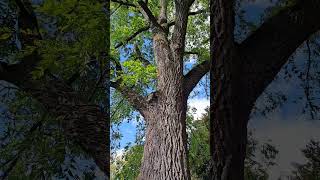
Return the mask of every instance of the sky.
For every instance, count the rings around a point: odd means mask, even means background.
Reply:
[[[274,180],[283,175],[289,175],[292,168],[291,163],[293,162],[304,163],[305,159],[302,154],[301,150],[311,138],[318,140],[320,140],[320,121],[310,120],[309,114],[301,114],[305,99],[300,100],[302,101],[293,102],[297,95],[303,93],[303,90],[295,77],[294,77],[289,80],[284,79],[284,71],[282,70],[278,75],[277,80],[271,83],[266,90],[266,92],[276,92],[278,91],[284,94],[288,97],[288,102],[272,111],[265,116],[253,115],[250,120],[248,128],[254,131],[254,137],[261,143],[271,140],[271,144],[275,146],[279,153],[276,159],[277,165],[273,167],[269,170],[270,180]],[[269,0],[257,0],[254,2],[246,2],[243,7],[246,11],[245,18],[258,24],[260,23],[260,19],[262,14],[266,8],[271,6],[272,2]],[[200,118],[205,108],[209,106],[209,100],[205,95],[203,87],[198,85],[196,88],[201,94],[188,100],[188,105],[198,109],[194,115],[196,119]],[[136,122],[129,122],[121,125],[120,130],[124,136],[120,143],[122,149],[126,143],[134,141],[135,127]],[[256,102],[256,107],[263,108],[268,105],[266,95],[262,95]],[[302,67],[305,59],[300,49],[294,59],[295,59],[296,64],[300,64]]]

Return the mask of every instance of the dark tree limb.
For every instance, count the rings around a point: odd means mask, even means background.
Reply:
[[[191,51],[186,51],[185,50],[184,55],[199,55],[199,52]]]
[[[134,47],[135,47],[136,58],[142,62],[144,66],[147,66],[151,64],[148,60],[144,58],[137,44],[136,43]]]
[[[117,3],[121,5],[132,7],[138,7],[134,4],[129,2],[129,1],[115,0],[111,0],[111,2]]]
[[[143,1],[139,0],[138,3],[140,6],[141,12],[145,18],[151,25],[152,31],[156,33],[157,32],[161,31],[163,32],[164,30],[162,26],[157,22],[157,18],[156,18],[148,7],[146,3]]]
[[[239,46],[239,52],[244,62],[243,67],[244,71],[243,74],[246,79],[248,90],[249,97],[248,101],[252,104],[256,101],[257,98],[271,82],[295,50],[306,40],[313,34],[317,32],[320,28],[319,17],[320,19],[320,1],[312,0],[308,0],[304,1],[300,0],[293,6],[285,9],[269,19],[264,23],[244,41]]]
[[[184,77],[184,86],[185,96],[188,96],[201,79],[209,70],[210,68],[210,61],[208,60],[206,60],[197,65],[187,73]]]
[[[150,28],[149,24],[148,26],[145,26],[137,30],[137,31],[127,38],[126,38],[124,42],[121,42],[115,46],[116,49],[124,45],[126,45],[124,44],[130,41],[143,32],[144,32],[150,29]]]

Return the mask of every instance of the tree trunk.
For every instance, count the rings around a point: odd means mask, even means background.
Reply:
[[[212,157],[213,166],[212,167],[212,174],[211,176],[213,180],[244,180],[244,162],[246,153],[247,133],[247,123],[249,118],[250,112],[249,110],[242,107],[246,107],[246,104],[242,103],[242,101],[237,101],[234,96],[226,95],[223,97],[214,104],[213,111],[211,115],[213,114],[210,125],[210,149]],[[230,89],[224,91],[235,91]]]
[[[249,119],[251,106],[247,98],[246,82],[242,79],[241,72],[240,58],[235,58],[234,52],[230,52],[230,54],[223,64],[218,61],[216,65],[222,68],[215,68],[215,72],[211,74],[214,84],[213,91],[211,91],[211,101],[213,106],[211,107],[210,134],[210,153],[212,156],[213,165],[211,175],[212,179],[217,180],[244,180],[244,161],[246,153],[247,133],[247,123]]]
[[[178,179],[185,180],[190,179],[187,158],[187,148],[186,125],[186,109],[184,103],[176,99],[176,97],[169,97],[165,98],[146,115],[147,126],[146,131],[146,137],[144,149],[144,155],[139,178],[140,180],[163,179]]]
[[[235,25],[234,0],[227,1],[223,0],[211,0],[210,8],[212,13],[211,20],[211,45],[210,49],[212,62],[210,71],[211,83],[211,90],[210,99],[211,103],[210,114],[210,152],[212,159],[211,179],[216,180],[244,180],[244,161],[246,153],[247,129],[247,124],[250,113],[250,109],[248,105],[246,83],[241,76],[243,71],[242,64],[242,60],[239,56],[234,41],[234,23]]]
[[[144,155],[140,173],[138,180],[162,180],[169,179],[190,180],[190,174],[188,166],[186,122],[187,98],[184,92],[183,66],[182,61],[181,49],[175,49],[175,43],[170,46],[165,34],[157,33],[153,38],[155,57],[157,64],[158,81],[157,82],[157,91],[154,95],[154,98],[150,100],[148,108],[143,114],[147,124],[146,133],[146,138],[144,148]]]

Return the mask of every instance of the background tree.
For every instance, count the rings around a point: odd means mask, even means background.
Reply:
[[[1,84],[2,105],[7,108],[3,117],[4,131],[1,135],[1,164],[2,178],[26,177],[50,178],[54,177],[71,178],[77,174],[81,177],[93,177],[91,167],[86,170],[76,167],[74,162],[78,159],[93,159],[95,163],[87,166],[98,166],[108,177],[109,167],[108,119],[109,103],[109,88],[108,84],[109,74],[109,61],[108,57],[109,47],[109,1],[89,1],[66,0],[62,1],[50,0],[32,3],[26,0],[1,1],[1,53],[0,74]],[[86,158],[80,158],[85,154]]]

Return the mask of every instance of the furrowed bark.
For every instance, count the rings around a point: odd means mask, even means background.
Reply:
[[[186,122],[186,96],[184,95],[183,82],[183,68],[179,58],[174,58],[181,55],[173,55],[177,52],[172,51],[166,36],[164,33],[156,33],[153,38],[153,42],[155,55],[155,59],[157,63],[158,80],[156,97],[150,102],[147,113],[143,114],[147,123],[145,144],[144,149],[144,155],[140,173],[138,179],[142,180],[157,179],[190,179],[190,174],[188,166],[187,153]]]
[[[190,180],[190,173],[188,165],[187,150],[186,117],[186,110],[187,98],[184,87],[183,64],[184,44],[188,14],[188,10],[192,2],[184,3],[176,1],[176,14],[174,33],[170,44],[165,31],[154,31],[153,38],[153,47],[155,59],[157,66],[157,89],[156,96],[149,104],[147,113],[143,114],[147,123],[145,144],[144,149],[144,154],[140,173],[138,179],[142,180],[157,179],[175,179]]]
[[[181,93],[174,93],[171,88],[171,93],[166,96],[159,97],[155,104],[144,117],[147,123],[145,144],[144,147],[144,152],[142,164],[138,180],[160,179],[177,179],[186,180],[190,179],[190,175],[187,158],[187,149],[186,126],[185,122],[186,114],[186,100],[181,100]],[[175,96],[168,96],[173,94]]]
[[[244,162],[246,146],[247,126],[246,122],[249,116],[248,109],[242,106],[242,102],[246,99],[242,96],[241,79],[241,68],[240,59],[236,58],[236,53],[233,30],[234,31],[234,12],[233,5],[234,1],[216,0],[212,0],[210,4],[211,14],[212,20],[211,25],[211,45],[210,49],[212,62],[211,63],[211,89],[210,100],[212,105],[210,108],[210,154],[211,152],[213,166],[211,168],[211,179],[216,180],[242,180],[244,177]]]

